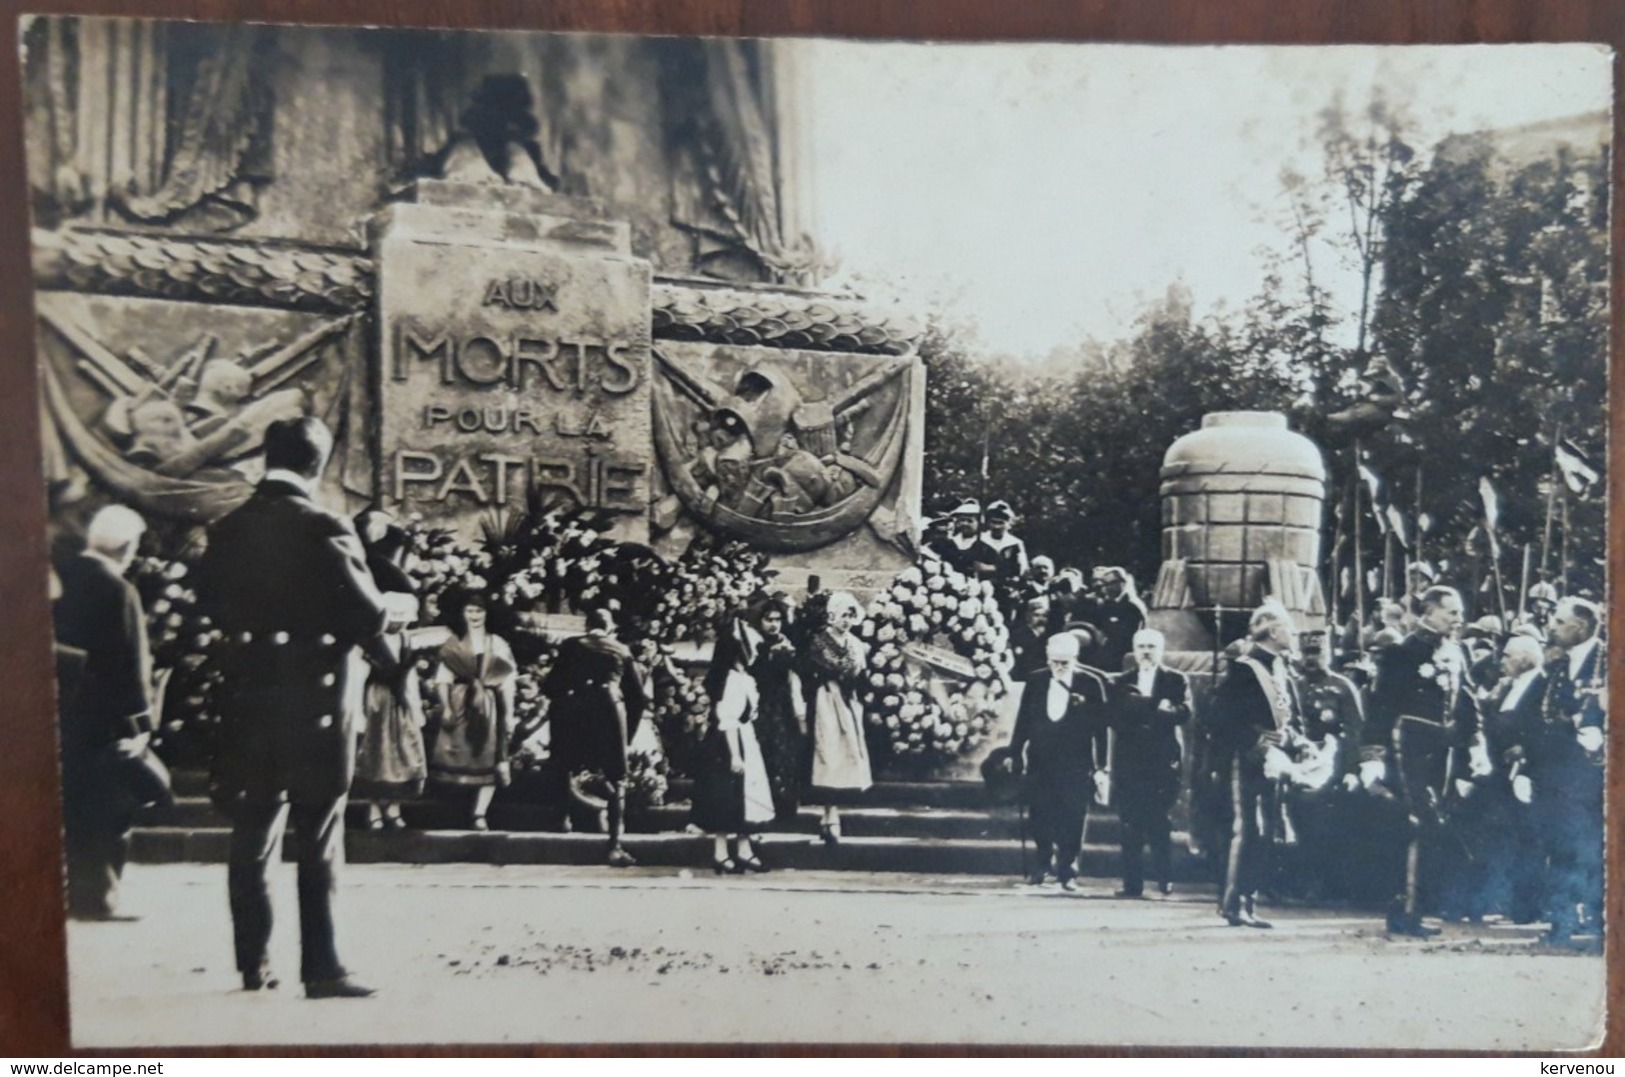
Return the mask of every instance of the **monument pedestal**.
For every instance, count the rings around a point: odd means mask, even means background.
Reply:
[[[647,542],[652,449],[650,427],[650,264],[631,255],[629,225],[596,216],[595,207],[528,188],[424,181],[372,222],[372,248],[377,268],[376,462],[379,499],[393,510],[472,536],[494,511],[522,508],[530,489],[606,513],[615,538]]]

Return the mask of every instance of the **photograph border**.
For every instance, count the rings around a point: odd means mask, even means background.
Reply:
[[[1475,44],[1588,41],[1614,47],[1614,145],[1620,145],[1620,50],[1625,49],[1625,6],[1614,0],[1400,0],[1300,0],[1286,7],[1270,0],[1109,0],[1024,0],[1018,5],[965,0],[571,0],[541,6],[516,0],[417,2],[407,0],[148,0],[4,0],[0,72],[0,289],[0,531],[0,683],[5,686],[5,750],[0,752],[0,904],[6,911],[6,940],[0,947],[0,1056],[495,1055],[526,1057],[569,1055],[1050,1055],[1389,1055],[1421,1052],[1090,1047],[1085,1046],[720,1044],[235,1046],[223,1048],[74,1050],[70,1040],[51,621],[46,589],[46,510],[43,484],[18,36],[20,15],[92,15],[325,25],[741,36],[819,36],[882,40],[1136,43],[1149,44]],[[1620,382],[1623,223],[1617,205],[1625,170],[1613,153],[1612,279],[1610,476],[1617,478],[1625,391]],[[1618,937],[1608,939],[1607,1031],[1598,1055],[1625,1054],[1625,994]],[[1616,580],[1625,564],[1625,524],[1617,481],[1609,492],[1608,571]],[[1625,737],[1609,738],[1607,803],[1613,811],[1625,807]],[[1625,863],[1617,826],[1608,828],[1608,876],[1620,880]],[[1609,887],[1606,912],[1614,925],[1625,921],[1625,887]],[[1625,605],[1609,603],[1609,639],[1625,639]],[[1617,679],[1610,692],[1616,710],[1625,698],[1625,682]]]

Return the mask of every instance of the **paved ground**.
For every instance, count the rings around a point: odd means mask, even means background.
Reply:
[[[1103,883],[1073,895],[990,878],[794,872],[725,879],[664,869],[352,865],[341,876],[341,953],[382,995],[368,1001],[308,1002],[291,983],[272,993],[242,993],[232,968],[223,866],[131,866],[123,905],[140,922],[70,925],[74,1041],[86,1046],[248,1043],[725,1041],[1070,1043],[1503,1049],[1581,1047],[1599,1036],[1605,969],[1601,957],[1543,951],[1528,928],[1455,926],[1435,942],[1389,941],[1367,914],[1275,909],[1273,932],[1227,928],[1204,893],[1154,903],[1117,901]],[[281,866],[273,878],[279,922],[272,956],[283,975],[297,975],[296,922],[292,867]]]

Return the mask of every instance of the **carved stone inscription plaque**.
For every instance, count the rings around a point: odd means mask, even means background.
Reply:
[[[617,537],[646,540],[652,454],[650,419],[649,265],[598,243],[582,243],[580,222],[548,216],[413,204],[394,206],[380,222],[376,247],[379,281],[379,491],[392,508],[469,533],[492,508],[521,506],[530,488],[610,513]]]

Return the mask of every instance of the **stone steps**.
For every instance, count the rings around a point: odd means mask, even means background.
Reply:
[[[843,842],[831,849],[816,840],[821,810],[809,805],[765,835],[763,856],[772,866],[785,869],[1017,875],[1022,869],[1021,816],[1014,805],[990,805],[979,782],[885,782],[852,797],[842,809]],[[365,828],[366,805],[351,803],[347,817],[346,854],[351,862],[592,865],[603,861],[604,835],[590,831],[564,832],[563,810],[500,793],[489,811],[490,832],[467,830],[467,794],[443,796],[432,790],[427,797],[401,805],[408,829],[372,831]],[[229,847],[229,822],[203,795],[207,783],[199,773],[176,774],[176,803],[147,811],[138,821],[130,855],[136,862],[224,862]],[[673,781],[667,805],[630,814],[626,845],[642,864],[658,867],[709,869],[710,840],[689,831],[688,782]],[[1120,822],[1111,811],[1092,811],[1079,870],[1088,876],[1111,877],[1119,873]],[[1205,866],[1188,852],[1183,834],[1174,835],[1176,882],[1191,882],[1206,878]]]
[[[983,809],[848,806],[842,810],[843,833],[850,838],[887,837],[938,840],[1019,841],[1022,823],[1016,808],[1007,806]],[[173,805],[146,811],[138,823],[142,828],[229,829],[229,821],[204,797],[182,797]],[[490,823],[496,830],[519,833],[562,830],[562,811],[549,806],[497,802],[489,812]],[[402,813],[411,830],[466,830],[467,806],[460,803],[426,800],[403,804]],[[632,815],[629,829],[647,833],[682,832],[690,822],[687,803],[672,803]],[[1120,838],[1120,823],[1111,812],[1091,812],[1088,837],[1098,842],[1115,844]],[[803,807],[793,821],[776,824],[769,829],[791,835],[815,836],[821,816],[817,808]],[[346,820],[357,831],[365,826],[366,805],[351,804]]]
[[[1003,840],[849,837],[833,848],[799,834],[766,834],[759,855],[775,870],[875,871],[930,874],[1019,875],[1023,867],[1023,852],[1017,841]],[[602,834],[396,830],[347,832],[346,861],[353,863],[537,865],[594,865],[602,863],[606,844]],[[216,828],[142,827],[133,836],[130,860],[140,863],[225,862],[229,846],[229,832]],[[642,866],[710,870],[711,843],[708,838],[677,832],[627,834],[625,845]],[[1119,854],[1117,846],[1092,842],[1084,850],[1079,867],[1084,876],[1107,878],[1117,875]],[[1206,879],[1201,865],[1179,845],[1176,849],[1173,881],[1188,884]],[[284,860],[292,846],[284,845]]]

